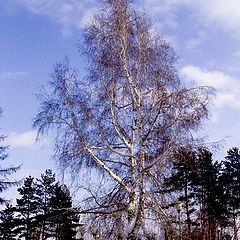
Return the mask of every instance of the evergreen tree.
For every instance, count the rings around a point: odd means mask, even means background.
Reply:
[[[29,240],[38,239],[45,240],[45,239],[68,240],[72,240],[76,239],[76,229],[79,219],[75,209],[72,208],[72,202],[69,190],[66,186],[62,186],[57,182],[55,180],[55,174],[52,173],[52,170],[48,169],[41,175],[41,179],[34,180],[34,178],[30,176],[25,179],[22,187],[18,189],[19,194],[21,197],[16,200],[16,208],[6,204],[6,208],[0,212],[0,239],[8,240],[21,239]]]
[[[65,185],[61,186],[62,185],[57,185],[55,189],[55,192],[51,200],[52,214],[52,221],[54,225],[55,231],[55,239],[58,240],[72,240],[76,239],[76,229],[79,218],[78,217],[75,210],[72,207],[72,202],[69,190],[68,189]]]
[[[34,179],[33,177],[29,176],[24,181],[24,183],[22,187],[18,189],[19,195],[20,193],[21,198],[17,199],[16,211],[17,215],[18,221],[17,231],[20,239],[23,238],[26,240],[30,240],[34,239],[34,235],[37,230],[38,227],[36,219],[38,207],[38,204],[36,194],[36,187],[33,181]]]
[[[13,186],[15,186],[19,184],[19,181],[11,181],[8,179],[8,175],[9,176],[16,172],[20,167],[21,166],[15,167],[3,167],[1,163],[0,166],[0,204],[2,204],[6,203],[6,201],[2,195],[3,192]],[[3,143],[6,137],[4,135],[0,135],[0,161],[5,161],[8,155],[7,153],[8,147],[9,146],[4,145]],[[0,109],[0,118],[2,112],[0,107]]]
[[[203,233],[203,239],[216,239],[217,226],[220,225],[224,217],[225,209],[223,202],[223,189],[221,188],[221,184],[219,184],[220,164],[216,162],[214,164],[212,157],[212,153],[206,149],[199,149],[198,156],[197,160],[198,162],[195,174],[193,174],[193,186],[195,194],[195,198],[200,207],[200,213],[201,229]]]
[[[234,147],[234,148],[228,150],[227,155],[224,160],[223,163],[222,179],[224,187],[225,198],[227,202],[229,219],[231,220],[231,224],[233,228],[234,232],[234,240],[238,239],[238,233],[237,218],[239,217],[240,209],[240,200],[239,202],[240,196],[240,153],[238,148]]]
[[[181,149],[175,156],[175,160],[173,164],[172,174],[169,178],[165,179],[165,184],[169,192],[177,193],[177,206],[177,211],[181,211],[179,204],[180,202],[184,210],[181,214],[183,218],[183,213],[186,217],[185,220],[187,228],[187,233],[185,234],[187,239],[191,239],[191,226],[195,223],[191,219],[191,215],[194,211],[193,200],[192,181],[194,170],[196,166],[196,155],[194,151],[189,150],[185,149]]]
[[[51,213],[51,208],[50,204],[55,192],[56,185],[55,178],[55,174],[53,174],[51,169],[49,169],[44,172],[46,173],[41,175],[41,179],[37,179],[36,186],[36,190],[38,205],[38,212],[37,219],[38,223],[40,226],[42,239],[47,239],[51,237],[52,237],[51,228],[51,223],[50,219]]]
[[[15,229],[16,225],[16,220],[14,217],[14,209],[11,205],[7,203],[6,206],[6,208],[1,211],[0,214],[0,240],[15,240],[16,238],[16,233]]]
[[[225,197],[223,193],[223,188],[222,181],[220,177],[220,164],[213,161],[212,153],[206,149],[200,149],[196,151],[193,151],[185,149],[181,149],[176,155],[172,170],[173,174],[165,181],[169,191],[173,193],[177,196],[177,202],[181,203],[182,209],[178,206],[177,209],[181,215],[181,230],[180,234],[182,239],[194,239],[197,237],[203,239],[215,239],[217,235],[217,227],[223,227],[226,222],[226,206]],[[186,225],[184,225],[184,220],[186,220]],[[180,218],[178,222],[180,225]]]

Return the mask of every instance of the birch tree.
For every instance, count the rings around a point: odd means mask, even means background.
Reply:
[[[52,128],[56,134],[55,145],[55,154],[61,166],[70,167],[77,173],[82,168],[96,169],[110,181],[111,189],[103,196],[91,195],[96,205],[91,211],[99,219],[107,221],[109,229],[105,228],[102,234],[113,239],[135,239],[145,232],[146,226],[149,221],[159,222],[166,227],[166,232],[170,231],[170,220],[161,207],[162,199],[158,191],[162,186],[163,176],[176,151],[181,147],[186,147],[194,141],[192,133],[200,128],[203,120],[208,116],[208,106],[212,89],[205,87],[187,87],[182,84],[175,67],[176,61],[175,53],[166,41],[154,30],[148,17],[143,13],[136,11],[128,0],[108,0],[85,29],[84,35],[85,39],[81,47],[88,60],[88,75],[82,79],[76,69],[71,68],[68,60],[62,63],[56,64],[49,86],[40,96],[41,106],[33,124],[42,135]]]

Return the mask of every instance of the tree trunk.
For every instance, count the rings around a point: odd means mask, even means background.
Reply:
[[[233,238],[234,240],[238,240],[238,229],[237,224],[235,210],[234,212],[233,218],[234,224],[234,234]]]
[[[188,239],[191,239],[191,222],[189,209],[189,205],[188,192],[188,186],[186,182],[184,191],[185,193],[184,192],[185,196],[185,206],[186,210],[187,222],[187,231],[188,231],[187,233]]]

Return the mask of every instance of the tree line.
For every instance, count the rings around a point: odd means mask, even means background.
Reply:
[[[205,148],[196,150],[182,149],[177,152],[174,160],[165,175],[163,184],[161,189],[156,189],[157,193],[165,198],[165,202],[159,203],[159,206],[164,209],[169,216],[172,224],[172,229],[163,229],[169,233],[164,235],[164,239],[179,239],[183,240],[198,239],[215,240],[231,239],[238,240],[239,226],[238,221],[240,213],[240,150],[235,147],[228,150],[227,154],[224,160],[220,161],[215,161],[211,152]],[[11,205],[9,201],[5,200],[5,207],[0,212],[0,239],[7,240],[22,239],[31,240],[42,239],[73,240],[85,235],[86,237],[87,232],[83,232],[79,223],[81,210],[73,207],[70,192],[66,186],[60,184],[56,180],[52,170],[48,169],[42,174],[40,179],[35,179],[30,176],[25,179],[22,185],[18,190],[19,196],[16,200],[15,206]],[[157,233],[153,231],[151,224],[142,236],[147,236],[147,239],[163,239],[162,232]],[[102,229],[95,229],[97,237],[100,233]],[[94,237],[94,231],[90,232]]]
[[[12,206],[9,202],[5,202],[5,208],[0,211],[0,239],[5,240],[23,239],[30,240],[45,239],[68,240],[72,240],[76,239],[77,228],[79,225],[79,218],[77,209],[72,207],[72,201],[69,190],[65,185],[61,185],[55,180],[55,176],[49,168],[42,174],[40,179],[35,179],[30,176],[25,179],[22,186],[17,189],[20,197],[16,199],[16,205]]]
[[[239,231],[240,197],[240,154],[239,149],[235,147],[228,150],[227,154],[224,160],[220,161],[214,161],[211,152],[206,149],[200,149],[196,151],[191,151],[187,149],[182,149],[177,153],[176,158],[173,163],[170,176],[166,177],[162,194],[169,194],[168,201],[164,207],[169,210],[169,214],[172,214],[172,221],[175,222],[175,229],[178,229],[178,233],[179,239],[230,239],[237,240]]]

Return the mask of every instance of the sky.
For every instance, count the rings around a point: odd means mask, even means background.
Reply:
[[[52,168],[60,181],[62,174],[57,168],[52,159],[53,149],[49,136],[35,143],[36,132],[32,127],[32,121],[37,112],[39,105],[36,96],[40,89],[49,81],[51,72],[55,63],[62,61],[67,55],[74,66],[84,73],[84,61],[78,51],[77,44],[82,37],[84,27],[90,20],[99,7],[99,1],[93,0],[0,0],[0,106],[3,111],[3,115],[0,119],[0,132],[8,136],[6,143],[10,146],[8,159],[2,164],[8,166],[22,164],[21,169],[11,179],[21,179],[30,175],[37,177],[48,168]],[[226,155],[228,148],[240,146],[240,57],[240,0],[210,0],[206,1],[194,0],[136,0],[132,3],[141,11],[145,11],[151,18],[154,30],[158,31],[170,44],[175,50],[179,58],[177,67],[182,80],[197,85],[207,85],[215,88],[215,96],[210,110],[211,116],[205,124],[203,129],[199,134],[208,135],[207,142],[226,141],[216,154],[217,161]],[[11,189],[7,194],[12,197],[15,190]]]

